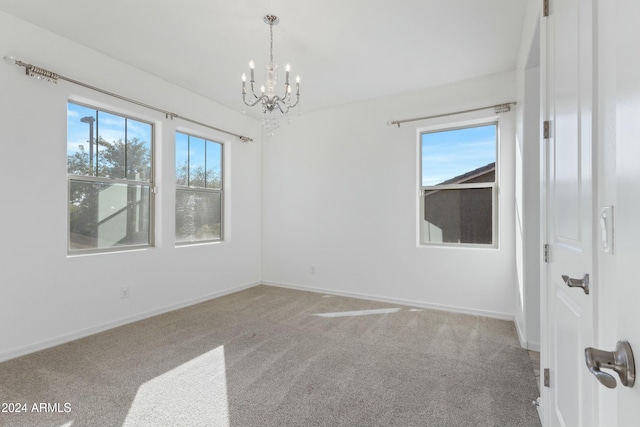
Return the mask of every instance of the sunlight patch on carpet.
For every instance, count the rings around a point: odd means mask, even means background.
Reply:
[[[360,316],[380,314],[384,314],[395,313],[399,312],[402,308],[387,308],[385,309],[377,309],[363,310],[340,312],[318,313],[314,314],[314,316],[325,317],[345,317]]]
[[[195,426],[230,426],[228,402],[224,346],[219,347],[185,363],[141,385],[138,390],[122,427],[151,426],[180,426],[184,425]]]

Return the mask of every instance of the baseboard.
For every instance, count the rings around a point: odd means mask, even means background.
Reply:
[[[525,335],[522,329],[520,324],[516,318],[514,321],[519,341],[521,347],[528,350],[540,352],[541,347],[539,342],[532,342],[527,340]]]
[[[525,349],[528,349],[528,344],[526,338],[526,337],[519,322],[518,323],[518,318],[515,318],[514,321],[515,326],[519,342],[521,347]]]
[[[540,352],[541,350],[541,348],[540,343],[536,343],[528,342],[526,348],[529,350]]]
[[[527,340],[525,335],[522,329],[520,324],[516,318],[514,321],[519,342],[521,347],[528,350],[540,352],[540,342],[532,342]]]
[[[16,349],[0,353],[0,362],[5,361],[69,342],[111,329],[151,317],[183,308],[230,294],[259,285],[263,282],[256,282],[247,284],[217,292],[200,297],[173,304],[149,311],[96,326],[60,336]]]
[[[430,303],[421,301],[400,299],[367,294],[356,293],[352,292],[339,291],[315,287],[303,286],[293,284],[278,282],[262,281],[261,283],[265,285],[326,294],[340,296],[397,304],[408,306],[465,314],[503,320],[514,321],[514,317],[512,314],[482,310],[472,309],[454,306]]]
[[[540,400],[540,404],[536,406],[536,407],[541,424],[542,425],[544,426],[545,421],[544,420],[544,412],[541,399]]]

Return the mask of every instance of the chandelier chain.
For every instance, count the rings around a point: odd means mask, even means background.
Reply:
[[[273,63],[273,25],[274,24],[270,23],[270,62]]]

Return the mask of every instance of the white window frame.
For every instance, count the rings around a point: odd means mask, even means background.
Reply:
[[[72,99],[67,99],[67,112],[70,104],[73,104],[100,112],[121,117],[127,120],[131,120],[150,125],[151,129],[150,138],[150,168],[148,181],[141,181],[129,179],[118,179],[107,177],[99,177],[67,173],[67,255],[72,256],[129,251],[148,248],[155,246],[155,195],[157,191],[155,184],[155,150],[156,128],[155,124],[151,121],[132,116],[130,114],[112,110]],[[137,244],[85,249],[71,249],[71,212],[69,205],[71,194],[71,185],[72,181],[91,183],[108,184],[138,185],[142,187],[148,187],[149,191],[148,222],[148,238],[146,244]],[[99,136],[97,132],[94,138],[97,140]]]
[[[174,242],[176,247],[224,242],[225,238],[225,178],[226,171],[225,150],[225,143],[218,138],[213,138],[208,136],[204,136],[196,132],[181,129],[177,129],[174,134],[174,153],[176,148],[177,135],[182,134],[191,137],[202,139],[206,142],[216,143],[220,145],[220,189],[209,188],[185,185],[179,185],[176,181],[175,190],[176,201],[174,207],[174,212],[177,207],[177,195],[179,191],[199,192],[213,194],[220,194],[220,199],[221,203],[220,210],[220,234],[219,238],[211,239],[202,239],[186,241],[177,241],[177,234],[176,226],[177,216],[176,211],[176,221],[174,221]],[[174,169],[174,180],[176,177],[176,172]],[[174,161],[174,167],[176,166]]]
[[[418,163],[417,172],[418,194],[417,244],[421,247],[479,248],[497,249],[499,240],[499,204],[500,160],[500,118],[495,116],[471,120],[452,122],[417,129],[417,147]],[[426,186],[422,185],[423,158],[422,153],[422,135],[428,133],[434,133],[469,128],[486,126],[489,125],[496,125],[495,182],[485,182],[461,184],[446,184]],[[424,239],[426,223],[424,219],[425,213],[425,207],[424,196],[426,192],[437,190],[449,190],[480,189],[483,188],[492,188],[492,243],[488,244],[482,243],[431,242]]]

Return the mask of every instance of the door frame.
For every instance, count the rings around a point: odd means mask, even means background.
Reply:
[[[598,0],[590,0],[592,8],[592,31],[593,40],[591,64],[593,70],[591,85],[592,94],[591,117],[591,206],[590,205],[592,219],[591,224],[592,237],[591,242],[591,275],[597,284],[592,291],[594,300],[591,309],[593,346],[598,343],[599,323],[597,298],[602,292],[599,285],[600,281],[598,244],[596,229],[597,207],[600,202],[598,196],[598,187],[601,170],[598,161],[599,138],[598,129],[598,74],[596,68],[598,63],[597,48],[597,24]],[[551,425],[552,413],[551,388],[544,386],[544,369],[551,366],[550,343],[552,339],[549,306],[550,291],[554,287],[549,278],[549,263],[541,258],[540,271],[540,340],[541,380],[540,389],[542,402],[539,411],[543,427]],[[540,28],[540,106],[541,130],[545,120],[552,120],[548,92],[549,55],[548,20],[543,14],[543,6],[540,0],[538,17]],[[549,143],[541,132],[540,156],[540,240],[542,245],[549,243],[549,217],[551,213],[548,206],[549,162]],[[595,381],[591,383],[591,402],[584,403],[591,409],[591,421],[594,426],[600,425],[600,395]],[[553,257],[552,253],[548,256]]]

